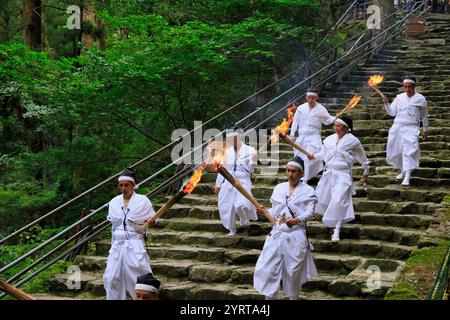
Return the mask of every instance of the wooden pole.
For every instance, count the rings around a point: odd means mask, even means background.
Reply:
[[[313,155],[298,145],[293,141],[285,135],[280,133],[279,135],[282,140],[296,149],[302,153],[308,156],[312,156]]]
[[[384,98],[385,95],[384,95],[378,87],[377,85],[373,85],[372,88],[382,97],[380,98]]]
[[[36,300],[36,298],[35,298],[21,290],[13,286],[2,280],[0,280],[0,287],[3,291],[12,296],[20,300]]]
[[[224,165],[218,164],[216,166],[218,173],[219,173],[227,180],[245,197],[257,208],[261,206],[255,198],[248,192],[242,186],[239,181],[232,176],[227,169],[222,166]],[[264,212],[264,216],[268,219],[271,224],[275,225],[276,223],[275,221],[267,210]]]
[[[176,195],[167,202],[157,211],[155,215],[154,215],[149,219],[139,228],[139,232],[142,233],[147,229],[150,224],[154,223],[154,221],[160,217],[165,213],[174,205],[179,202],[182,198],[188,194],[190,194],[182,191],[179,191]]]

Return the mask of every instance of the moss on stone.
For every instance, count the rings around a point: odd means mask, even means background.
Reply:
[[[402,271],[398,280],[388,292],[385,297],[386,300],[421,300],[426,299],[426,297],[433,284],[437,272],[442,262],[444,256],[450,243],[448,240],[441,240],[437,246],[418,249],[414,250],[406,262],[405,268]]]

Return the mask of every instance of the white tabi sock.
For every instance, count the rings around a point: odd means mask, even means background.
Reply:
[[[405,172],[405,176],[402,182],[402,185],[407,186],[410,184],[410,180],[411,172],[413,170],[406,170]]]

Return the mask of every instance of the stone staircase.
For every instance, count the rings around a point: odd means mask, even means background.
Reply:
[[[355,134],[361,141],[371,161],[371,174],[367,185],[358,182],[363,169],[356,165],[353,171],[357,194],[354,198],[356,220],[343,226],[340,243],[334,244],[329,240],[332,232],[317,219],[308,223],[308,235],[315,248],[313,256],[320,275],[304,285],[300,299],[382,299],[395,280],[412,250],[420,245],[422,237],[433,220],[433,214],[448,191],[450,181],[450,15],[432,15],[427,17],[428,33],[419,39],[401,39],[387,47],[367,64],[354,71],[322,96],[320,101],[334,114],[344,106],[354,94],[364,95],[361,104],[350,113],[354,120]],[[219,220],[216,196],[213,191],[215,174],[205,174],[195,191],[170,210],[150,232],[148,247],[152,269],[163,285],[161,295],[162,299],[264,299],[252,287],[254,268],[266,236],[270,231],[270,225],[262,219],[238,230],[237,237],[228,237]],[[402,91],[402,76],[413,74],[419,81],[418,91],[426,97],[429,103],[430,123],[429,140],[421,143],[421,168],[414,171],[410,187],[402,187],[394,178],[398,173],[385,163],[385,150],[388,130],[394,120],[384,111],[380,97],[366,84],[369,76],[378,73],[385,75],[385,81],[379,87],[391,100]],[[95,243],[95,255],[79,255],[74,262],[82,268],[81,290],[67,290],[66,281],[70,275],[59,274],[48,280],[51,291],[55,296],[91,299],[104,297],[102,277],[110,244],[109,240],[101,240]],[[292,149],[286,145],[279,144],[279,164],[276,175],[261,174],[261,165],[254,176],[253,195],[265,205],[269,205],[269,199],[275,184],[285,181],[284,166],[292,156]],[[381,288],[367,288],[368,271],[369,266],[378,266],[381,272]],[[330,127],[323,130],[323,138],[333,133]],[[310,182],[315,186],[319,177]]]

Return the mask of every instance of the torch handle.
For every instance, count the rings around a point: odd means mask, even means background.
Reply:
[[[372,86],[372,87],[381,97],[382,98],[385,96],[378,87],[379,86]]]
[[[153,222],[160,217],[165,213],[174,205],[180,200],[187,194],[181,191],[180,191],[172,198],[161,207],[156,213],[156,214],[146,221],[142,227],[142,231],[145,231],[149,226]]]
[[[285,135],[283,134],[279,134],[280,138],[291,146],[307,156],[311,156],[313,155],[298,145],[290,139]]]
[[[20,300],[36,300],[35,298],[19,289],[2,280],[0,280],[0,288],[7,293],[16,298]]]
[[[257,208],[261,206],[257,201],[248,191],[244,189],[237,179],[236,179],[222,166],[218,168],[218,172],[227,180],[246,198]],[[271,224],[275,225],[276,223],[275,221],[270,214],[266,211],[265,210],[264,216],[269,220]]]

